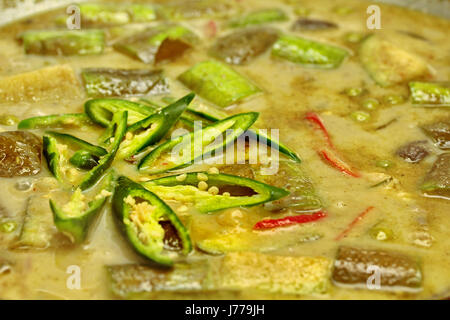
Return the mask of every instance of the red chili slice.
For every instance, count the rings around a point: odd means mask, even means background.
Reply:
[[[312,112],[308,112],[305,117],[305,119],[316,125],[320,130],[323,134],[326,141],[330,148],[335,149],[335,148],[331,140],[331,138],[328,132],[328,131],[320,118],[316,113]]]
[[[205,32],[206,36],[211,38],[215,36],[217,33],[217,25],[215,21],[211,20],[207,22],[205,26]]]
[[[284,218],[276,219],[268,219],[260,221],[254,225],[253,229],[256,230],[268,229],[280,227],[287,226],[295,224],[301,224],[316,221],[327,216],[327,213],[324,211],[319,211],[309,215],[305,214],[294,216],[289,216]]]
[[[354,227],[359,221],[363,219],[366,214],[370,212],[370,211],[375,208],[372,206],[370,206],[361,213],[348,225],[346,229],[339,234],[335,239],[337,241],[338,241],[345,237]]]
[[[353,177],[361,177],[361,175],[353,170],[344,162],[331,153],[325,150],[321,150],[317,152],[323,157],[324,161],[325,160],[332,166],[342,172]]]

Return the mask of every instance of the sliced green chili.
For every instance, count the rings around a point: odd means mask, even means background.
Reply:
[[[180,75],[178,78],[183,84],[204,98],[212,102],[221,107],[225,107],[238,102],[245,98],[262,91],[247,79],[228,66],[220,62],[214,61],[205,61],[196,64],[191,68]]]
[[[59,141],[63,142],[64,144],[72,146],[81,149],[85,150],[96,156],[100,157],[108,153],[107,152],[104,148],[92,144],[88,142],[71,135],[63,133],[52,131],[46,131],[46,134],[54,137]]]
[[[91,29],[92,30],[71,30],[27,31],[21,34],[20,38],[22,39],[25,51],[28,54],[55,55],[82,55],[99,54],[103,52],[105,43],[105,36],[103,31]]]
[[[63,169],[64,163],[61,161],[63,157],[69,157],[65,149],[59,147],[58,144],[62,143],[63,145],[78,149],[69,160],[70,163],[77,167],[84,169],[91,169],[93,166],[88,165],[96,162],[101,157],[108,153],[104,148],[94,145],[71,135],[52,131],[47,131],[44,136],[44,154],[47,160],[48,166],[53,175],[60,181],[62,181],[61,170]]]
[[[84,150],[78,150],[70,157],[69,162],[73,165],[81,169],[88,170],[92,169],[93,168],[98,165],[98,161],[100,160],[100,157],[93,154],[88,151]]]
[[[409,85],[413,105],[430,106],[450,106],[450,82],[420,82],[416,81],[414,82],[410,82]]]
[[[91,99],[86,102],[84,108],[85,112],[93,122],[107,128],[111,125],[111,120],[116,113],[123,111],[128,111],[128,125],[131,125],[155,113],[155,108],[151,107],[147,105],[126,100],[118,99],[114,99]]]
[[[284,154],[293,160],[297,162],[301,162],[301,160],[297,153],[281,142],[271,137],[266,133],[260,130],[256,129],[250,129],[247,131],[256,136],[259,142],[265,141],[264,143],[271,146],[271,148],[278,148],[280,152]],[[215,122],[228,117],[228,114],[223,111],[205,104],[197,104],[193,103],[188,107],[188,111],[195,114],[200,116],[210,121]]]
[[[29,118],[23,120],[18,123],[18,129],[29,129],[52,128],[80,127],[92,124],[91,120],[86,114],[82,113],[77,113],[75,114],[61,114],[44,116],[40,116]]]
[[[167,251],[181,251],[182,254],[187,255],[192,249],[192,244],[188,232],[172,209],[154,194],[143,187],[127,178],[122,176],[118,180],[113,199],[113,209],[128,240],[132,246],[138,253],[147,258],[162,265],[167,266],[173,265],[173,255],[167,254]]]
[[[288,60],[292,62],[301,64],[307,67],[329,69],[333,69],[339,67],[348,54],[347,50],[334,46],[299,37],[288,35],[282,35],[273,46],[272,52],[272,56]]]
[[[214,123],[200,130],[168,140],[151,151],[141,160],[138,166],[140,171],[148,173],[158,173],[182,167],[189,164],[195,159],[202,157],[206,154],[212,154],[218,150],[223,150],[223,147],[232,142],[247,130],[256,120],[259,114],[254,112],[243,113],[232,116]],[[219,144],[216,140],[219,136],[223,139]],[[223,135],[226,131],[230,132],[224,138]],[[178,149],[177,153],[172,152]]]
[[[225,174],[210,174],[206,172],[197,172],[160,178],[143,183],[144,187],[155,193],[164,200],[174,200],[192,202],[197,209],[203,213],[211,212],[228,208],[243,206],[248,207],[279,199],[289,194],[286,190],[272,186],[247,178]]]
[[[101,157],[98,163],[98,165],[91,169],[83,178],[79,186],[80,190],[85,190],[89,188],[95,184],[101,177],[105,171],[109,168],[113,161],[124,137],[127,129],[127,119],[128,111],[124,111],[117,113],[113,116],[112,125],[114,129],[114,140],[108,154]]]
[[[122,144],[118,152],[118,158],[126,158],[132,156],[146,147],[155,143],[162,139],[177,121],[183,112],[196,95],[191,93],[156,113],[130,126],[127,131],[133,134],[133,136],[130,140],[126,139]]]
[[[219,109],[201,105],[197,103],[191,103],[187,108],[180,118],[180,120],[190,129],[194,129],[194,121],[201,121],[201,126],[206,126],[210,124],[215,121],[217,121],[212,119],[224,118],[229,115]],[[159,108],[163,108],[160,104],[153,101],[145,98],[141,98],[140,101],[147,104],[152,107]],[[166,97],[161,97],[161,101],[165,103],[172,103],[177,100],[172,97]]]
[[[53,213],[54,222],[58,230],[69,236],[74,243],[80,243],[84,241],[92,221],[100,211],[110,195],[112,195],[114,188],[114,173],[111,172],[105,176],[99,189],[98,195],[91,201],[86,202],[85,197],[79,188],[74,192],[69,202],[62,207],[59,206],[56,202],[51,199],[49,201],[51,209]]]
[[[61,151],[58,147],[57,139],[51,136],[43,135],[43,153],[45,158],[47,162],[48,168],[53,175],[58,181],[63,182],[63,174],[61,166],[61,157],[64,156]]]

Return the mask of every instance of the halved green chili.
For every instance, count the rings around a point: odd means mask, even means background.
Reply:
[[[169,266],[173,265],[173,255],[167,253],[167,251],[181,251],[182,254],[187,255],[192,249],[192,244],[188,232],[172,209],[154,194],[138,184],[123,176],[118,179],[113,198],[113,209],[128,240],[134,249],[143,256],[151,260],[164,266]]]
[[[225,174],[212,174],[205,172],[197,172],[177,175],[160,178],[143,183],[144,187],[153,192],[165,200],[174,200],[192,202],[197,209],[203,213],[211,212],[228,208],[243,206],[248,207],[279,199],[289,194],[286,190],[265,184],[261,182],[247,178]]]
[[[79,188],[74,192],[69,202],[62,207],[59,206],[56,202],[51,199],[49,201],[51,209],[53,213],[54,222],[58,230],[69,236],[74,243],[80,243],[85,240],[89,227],[92,221],[100,211],[108,198],[112,193],[114,189],[114,172],[111,172],[105,176],[99,189],[98,194],[92,201],[86,202],[85,197]]]
[[[255,112],[237,114],[216,122],[200,130],[196,130],[191,133],[179,136],[165,142],[154,149],[143,158],[138,165],[140,171],[153,174],[163,172],[181,167],[189,164],[195,159],[199,158],[208,153],[211,154],[218,150],[222,150],[225,145],[232,142],[247,130],[256,120],[259,114]],[[224,139],[220,144],[216,140],[219,136]],[[223,138],[225,131],[231,132]],[[178,149],[178,153],[172,153]]]

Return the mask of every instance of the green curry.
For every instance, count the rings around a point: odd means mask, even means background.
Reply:
[[[379,3],[381,29],[369,29],[366,1],[351,0],[261,1],[176,0],[172,1],[109,1],[80,3],[80,30],[67,28],[70,18],[63,7],[0,27],[0,264],[0,299],[198,299],[202,298],[273,299],[438,299],[450,296],[450,152],[450,55],[449,20]]]

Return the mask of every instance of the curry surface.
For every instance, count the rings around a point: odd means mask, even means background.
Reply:
[[[366,23],[368,2],[360,1],[302,0],[302,7],[310,9],[310,17],[337,23],[339,28],[323,31],[293,32],[288,29],[296,18],[292,5],[284,2],[247,0],[238,3],[248,10],[271,7],[283,8],[289,15],[289,21],[273,24],[277,28],[313,39],[336,44],[350,49],[353,53],[339,68],[332,70],[309,69],[284,61],[271,59],[269,51],[247,65],[233,67],[254,81],[265,93],[227,109],[231,113],[246,111],[260,111],[259,127],[279,129],[281,140],[301,155],[303,168],[311,176],[330,216],[320,222],[272,231],[273,241],[285,241],[290,245],[274,250],[277,254],[335,257],[338,246],[344,244],[401,251],[419,259],[423,273],[423,290],[418,293],[391,293],[331,287],[328,293],[318,298],[398,299],[437,298],[450,295],[450,219],[450,200],[424,197],[417,188],[434,161],[433,155],[418,164],[407,163],[395,155],[395,149],[411,141],[428,139],[420,129],[421,125],[448,118],[448,109],[415,107],[408,101],[392,106],[382,102],[366,124],[358,124],[349,117],[352,112],[361,109],[360,102],[343,93],[348,88],[360,87],[365,89],[367,96],[381,101],[390,94],[408,96],[406,85],[384,88],[376,86],[363,69],[356,55],[356,47],[346,42],[343,36],[349,32],[368,33]],[[86,243],[77,247],[31,250],[9,249],[11,234],[0,234],[0,257],[13,263],[11,272],[0,275],[0,299],[91,299],[114,298],[109,291],[104,265],[143,262],[131,249],[118,231],[109,207],[105,206]],[[412,53],[421,57],[433,67],[435,79],[448,81],[450,74],[450,43],[448,39],[449,21],[398,7],[380,5],[382,29],[370,32],[381,34]],[[108,48],[103,55],[79,57],[57,57],[27,56],[15,38],[20,31],[53,26],[53,19],[62,10],[5,27],[0,30],[0,78],[56,64],[69,64],[77,72],[86,67],[143,68],[144,64]],[[244,214],[237,220],[231,217],[232,208],[209,216],[192,212],[191,235],[194,243],[221,232],[249,233],[253,224],[266,217],[277,217],[259,207],[241,210]],[[7,215],[20,222],[23,217],[27,198],[38,192],[45,195],[53,188],[48,186],[51,176],[44,163],[38,176],[0,179],[0,203]],[[195,63],[209,58],[206,51],[214,40],[205,36],[205,26],[210,18],[183,22],[203,38],[201,43],[179,59],[163,66],[171,88],[171,96],[180,97],[189,91],[175,78]],[[15,114],[20,119],[45,114],[82,112],[87,97],[82,92],[78,98],[46,99],[34,102],[1,103],[0,114]],[[324,142],[304,119],[306,111],[314,111],[320,114],[340,154],[354,167],[364,174],[362,179],[344,175],[323,162],[315,151]],[[398,237],[391,241],[377,241],[368,236],[368,229],[381,220],[389,221],[398,231]],[[354,218],[368,206],[376,208],[339,243],[334,239]],[[81,290],[67,289],[67,267],[78,264],[82,271]],[[281,298],[278,296],[249,291],[235,295],[217,294],[216,298]],[[390,176],[397,181],[394,187],[368,188]],[[321,240],[301,243],[288,242],[310,234],[321,234]],[[132,167],[116,162],[115,167],[133,178],[139,177]],[[16,191],[16,183],[27,179],[35,184],[29,191]],[[85,131],[71,133],[94,143],[97,132]],[[376,161],[389,158],[395,165],[386,170],[376,166]],[[374,129],[393,119],[398,119],[382,130]],[[353,8],[349,13],[339,14],[338,7]],[[0,126],[0,131],[15,130],[14,126]],[[423,39],[408,36],[404,31],[420,35]],[[227,33],[225,28],[219,30],[219,35]],[[169,203],[175,209],[181,204]],[[190,298],[186,294],[175,298]]]

